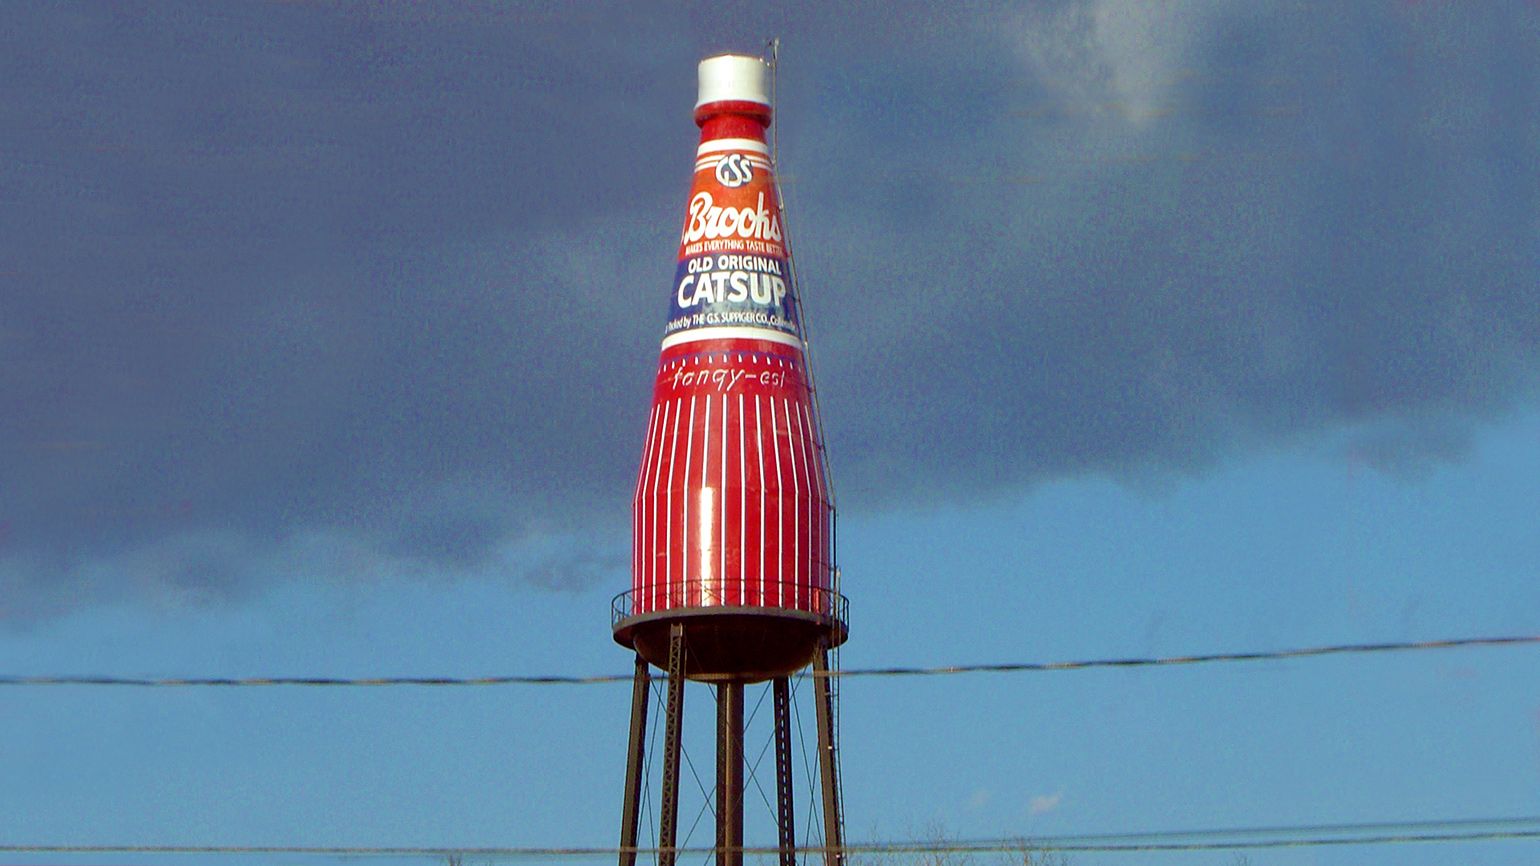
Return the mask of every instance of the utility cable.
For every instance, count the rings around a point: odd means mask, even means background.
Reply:
[[[1082,670],[1100,668],[1129,668],[1190,665],[1233,662],[1270,661],[1340,655],[1367,654],[1540,644],[1540,635],[1527,636],[1465,638],[1407,642],[1364,643],[1331,645],[1269,651],[1255,651],[1143,658],[1139,657],[1053,662],[1036,662],[980,664],[927,667],[886,667],[830,671],[827,676],[847,677],[947,675],[973,673],[1008,673]]]
[[[1519,646],[1540,644],[1540,635],[1524,636],[1481,637],[1405,642],[1339,644],[1268,651],[1255,651],[1156,657],[1135,657],[1067,661],[996,663],[932,666],[856,668],[806,674],[834,678],[920,676],[1068,671],[1108,668],[1135,668],[1284,660],[1334,656]],[[172,688],[177,687],[262,687],[295,686],[324,687],[571,685],[632,682],[633,674],[582,676],[554,675],[520,675],[469,677],[380,677],[358,678],[306,677],[202,678],[142,678],[84,675],[41,676],[0,675],[0,686],[106,686]],[[666,680],[666,675],[659,675],[654,681]]]
[[[1266,827],[961,840],[857,842],[844,845],[846,854],[903,854],[1049,852],[1100,852],[1105,853],[1257,849],[1532,840],[1540,839],[1540,816]],[[0,852],[11,854],[265,854],[317,855],[339,857],[441,857],[453,855],[495,858],[555,858],[588,859],[617,856],[619,847],[552,846],[494,847],[405,846],[69,845],[0,844]],[[775,855],[780,848],[771,846],[743,846],[744,855]],[[673,849],[678,854],[690,855],[715,851],[711,846],[680,847]],[[798,846],[799,854],[825,853],[822,845]],[[638,847],[634,851],[642,855],[655,855],[659,849]]]

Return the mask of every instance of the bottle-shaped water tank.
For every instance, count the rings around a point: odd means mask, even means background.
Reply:
[[[653,395],[633,501],[632,589],[615,600],[615,639],[665,668],[670,625],[682,624],[688,633],[690,678],[752,681],[785,674],[807,664],[821,640],[835,646],[845,638],[842,600],[832,587],[831,496],[806,357],[806,351],[767,135],[772,116],[767,64],[758,57],[723,55],[702,60],[695,120],[700,129],[693,181],[684,216]]]

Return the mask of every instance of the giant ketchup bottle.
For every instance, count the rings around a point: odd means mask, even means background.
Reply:
[[[676,272],[668,291],[668,312],[633,503],[632,589],[618,617],[644,620],[725,617],[717,639],[777,644],[776,623],[755,617],[821,621],[832,615],[829,486],[806,365],[804,344],[766,136],[772,117],[766,63],[756,56],[724,55],[702,60],[695,120],[701,130],[691,191],[681,229]],[[782,664],[746,658],[748,667],[776,668]],[[813,651],[791,653],[803,664]]]

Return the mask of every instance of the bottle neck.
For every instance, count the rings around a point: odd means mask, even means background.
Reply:
[[[701,142],[727,138],[742,138],[765,142],[767,129],[771,122],[771,108],[760,103],[731,101],[710,103],[699,107],[695,113],[695,120],[701,131]]]

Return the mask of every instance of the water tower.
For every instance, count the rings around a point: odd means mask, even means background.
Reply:
[[[659,361],[633,502],[632,588],[615,599],[612,619],[614,640],[637,653],[619,864],[635,862],[652,666],[668,673],[659,826],[659,866],[673,866],[677,832],[680,738],[686,679],[715,685],[717,717],[717,863],[726,866],[743,860],[744,685],[769,681],[773,695],[780,861],[795,864],[789,676],[813,664],[826,864],[840,866],[841,837],[829,652],[847,637],[845,600],[838,591],[833,558],[833,505],[796,288],[767,132],[772,120],[772,67],[759,57],[728,54],[702,60],[694,118],[700,133]]]

